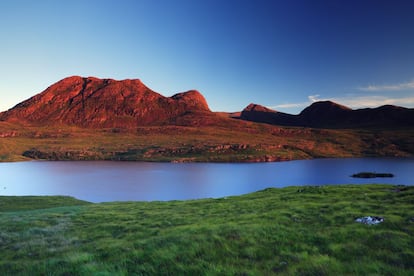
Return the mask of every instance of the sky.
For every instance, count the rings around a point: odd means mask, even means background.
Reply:
[[[331,100],[353,108],[375,107],[386,104],[414,107],[414,1],[408,0],[325,0],[130,0],[0,0],[0,111],[4,111],[40,92],[61,79],[74,75],[118,79],[139,79],[153,90],[165,96],[193,89],[199,90],[205,97],[213,111],[239,112],[250,103],[260,104],[279,111],[296,114],[314,101]]]

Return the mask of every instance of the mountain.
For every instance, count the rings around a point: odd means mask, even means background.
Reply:
[[[369,108],[354,110],[351,125],[359,124],[367,127],[384,126],[388,127],[399,126],[414,126],[414,109],[412,109],[391,105],[385,105],[375,108]]]
[[[4,112],[0,113],[0,121],[38,126],[53,125],[68,125],[89,128],[134,128],[143,126],[168,125],[195,126],[224,126],[230,128],[242,128],[246,126],[239,121],[232,119],[236,118],[246,121],[258,122],[283,126],[297,126],[319,128],[356,128],[375,127],[414,126],[414,109],[400,107],[388,105],[379,107],[354,110],[330,101],[315,102],[297,115],[293,115],[273,110],[257,104],[250,104],[240,113],[217,113],[210,111],[207,102],[200,92],[193,90],[176,94],[171,97],[166,97],[153,91],[137,79],[118,80],[87,77],[72,76],[59,81],[40,93]]]
[[[414,126],[414,109],[410,109],[391,105],[386,105],[376,108],[369,108],[353,110],[345,106],[329,101],[319,101],[312,104],[297,115],[292,115],[275,111],[259,105],[253,104],[248,105],[241,113],[240,119],[256,122],[268,123],[274,125],[311,127],[318,128],[352,128],[375,127],[389,127]]]
[[[308,107],[303,110],[298,116],[300,121],[300,125],[304,126],[323,127],[330,127],[341,126],[347,122],[349,116],[351,115],[352,111],[351,109],[333,102],[331,101],[320,101],[312,104]]]
[[[298,125],[297,116],[288,114],[281,112],[276,111],[260,105],[251,103],[241,112],[240,119],[249,121],[265,123],[278,125],[289,126],[294,126]]]
[[[188,118],[182,122],[187,122],[189,116],[199,116],[203,117],[216,116],[210,110],[205,99],[200,92],[193,90],[175,95],[171,97],[165,97],[151,90],[138,79],[116,81],[112,79],[100,79],[92,77],[85,78],[77,76],[73,76],[64,79],[50,86],[46,90],[0,114],[0,120],[4,121],[26,123],[38,125],[60,124],[71,125],[93,128],[112,127],[132,127],[167,124],[179,121],[182,116]]]

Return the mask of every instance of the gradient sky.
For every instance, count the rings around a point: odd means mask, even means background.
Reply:
[[[313,101],[328,99],[355,108],[394,104],[414,108],[414,1],[328,0],[324,1],[312,0],[136,0],[127,1],[119,0],[27,0],[0,0],[0,110],[5,110],[45,89],[62,78],[73,75],[118,79],[139,78],[150,88],[166,96],[195,88],[203,93],[213,111],[239,111],[252,102],[285,112],[297,113]]]

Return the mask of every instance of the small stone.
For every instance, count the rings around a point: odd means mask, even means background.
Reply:
[[[363,217],[355,219],[355,222],[361,223],[369,225],[372,225],[382,223],[384,220],[384,218],[376,216],[365,216],[367,217]]]

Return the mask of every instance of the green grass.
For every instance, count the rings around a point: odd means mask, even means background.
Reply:
[[[39,196],[0,196],[0,212],[21,211],[25,210],[42,209],[60,207],[77,206],[81,205],[90,204],[88,202],[79,200],[72,197],[62,196],[51,196],[47,197]]]
[[[214,199],[160,202],[119,202],[92,204],[61,197],[10,198],[0,197],[0,270],[3,275],[230,275],[334,275],[414,275],[414,187],[407,187],[384,185],[346,185],[341,186],[305,187],[291,187],[280,189],[269,189],[242,196]],[[365,225],[354,222],[355,218],[368,215],[385,217],[385,221],[378,225]],[[30,200],[31,204],[24,204],[25,199]]]

